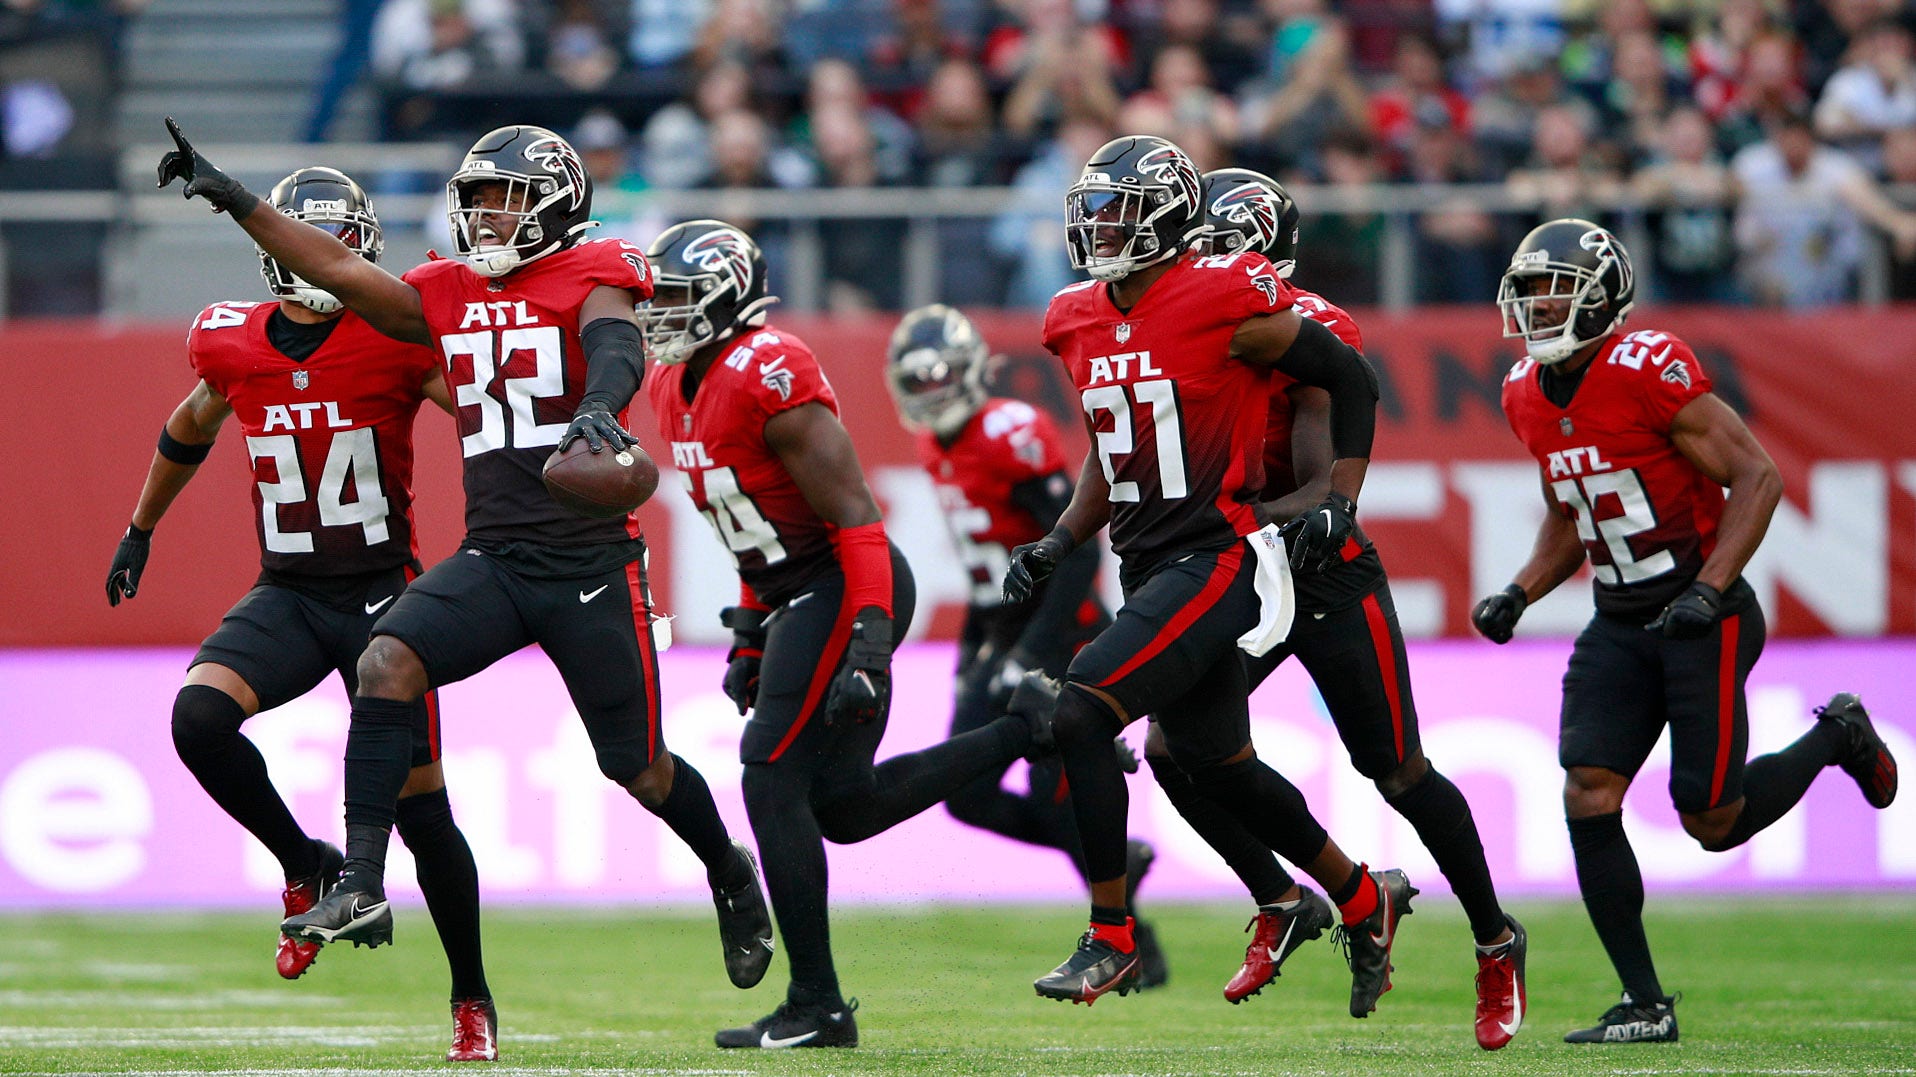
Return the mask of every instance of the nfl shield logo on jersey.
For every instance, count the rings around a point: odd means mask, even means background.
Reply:
[[[310,383],[310,376],[308,371],[301,370],[293,373],[292,379],[295,389],[299,390],[303,390],[307,389]]]
[[[1120,323],[1115,328],[1114,333],[1116,342],[1120,344],[1127,342],[1132,332],[1132,325],[1128,323]]]

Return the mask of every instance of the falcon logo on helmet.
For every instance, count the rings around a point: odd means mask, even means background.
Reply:
[[[1176,192],[1175,196],[1194,206],[1200,198],[1200,177],[1188,156],[1175,146],[1167,144],[1142,156],[1138,162],[1138,169]]]
[[[1294,271],[1300,216],[1295,202],[1279,183],[1260,173],[1240,167],[1206,172],[1201,181],[1206,208],[1205,227],[1200,249],[1212,255],[1229,255],[1250,252],[1260,254],[1270,261],[1280,278],[1288,279]]]
[[[724,228],[709,232],[687,245],[683,253],[686,261],[706,273],[717,275],[740,295],[749,290],[752,279],[752,268],[747,239],[734,229]]]
[[[561,190],[570,197],[570,208],[575,208],[585,195],[586,175],[583,163],[576,151],[564,140],[555,136],[535,140],[525,148],[524,155],[527,160],[562,178],[565,182]]]
[[[1255,184],[1244,184],[1228,191],[1210,203],[1209,214],[1249,228],[1253,237],[1253,247],[1260,247],[1270,242],[1276,235],[1279,213],[1275,200],[1264,190]]]

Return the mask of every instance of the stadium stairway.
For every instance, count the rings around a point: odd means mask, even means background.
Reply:
[[[192,131],[218,133],[212,142],[288,143],[302,137],[316,85],[325,73],[339,39],[339,0],[152,0],[127,30],[122,67],[125,83],[117,106],[116,131],[121,146],[162,139],[162,117],[175,114]],[[334,140],[363,141],[372,138],[377,118],[374,97],[363,83],[342,101],[330,135]]]

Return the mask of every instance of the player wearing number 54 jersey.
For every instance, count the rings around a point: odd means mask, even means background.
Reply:
[[[744,796],[790,963],[791,981],[785,1000],[768,1016],[715,1036],[724,1048],[851,1047],[858,1043],[853,1007],[841,994],[828,937],[826,842],[861,842],[922,811],[983,774],[998,772],[1033,746],[1032,722],[1012,716],[925,750],[873,763],[889,717],[891,649],[909,626],[916,597],[910,569],[890,541],[838,412],[836,396],[807,345],[764,319],[768,296],[763,255],[748,235],[724,222],[700,219],[667,229],[649,247],[659,280],[646,322],[648,351],[661,366],[648,390],[685,488],[735,562],[741,581],[741,602],[720,615],[735,636],[722,686],[748,720],[740,744]]]
[[[203,461],[227,416],[238,418],[250,458],[262,570],[258,582],[203,643],[174,702],[171,731],[178,754],[213,799],[279,859],[288,883],[282,898],[286,916],[306,912],[332,887],[342,864],[338,848],[307,837],[272,784],[261,755],[239,728],[250,716],[300,697],[336,669],[351,695],[357,688],[356,663],[375,622],[418,571],[411,516],[412,423],[422,398],[450,409],[448,390],[431,351],[384,337],[325,293],[263,256],[261,268],[278,303],[216,303],[194,319],[187,355],[200,381],[169,420],[108,582],[111,603],[137,593],[151,531]],[[396,810],[399,831],[416,857],[419,882],[449,958],[455,1006],[490,1007],[480,945],[476,868],[469,847],[452,819],[440,764],[436,698],[429,693],[410,707],[409,776]],[[383,247],[379,223],[361,187],[334,169],[312,167],[290,174],[270,194],[273,207],[329,232],[370,263]],[[302,975],[318,955],[318,943],[280,938],[277,971],[288,979]],[[456,1023],[453,1059],[466,1057]]]
[[[1583,900],[1624,987],[1623,998],[1592,1027],[1567,1034],[1570,1043],[1675,1042],[1678,1034],[1672,1003],[1657,978],[1642,923],[1643,883],[1620,817],[1624,793],[1667,724],[1671,740],[1670,795],[1686,831],[1707,851],[1734,849],[1786,814],[1825,766],[1842,765],[1874,807],[1886,808],[1896,793],[1896,766],[1855,695],[1840,693],[1817,712],[1822,720],[1788,748],[1747,762],[1745,681],[1765,642],[1764,615],[1741,572],[1761,540],[1782,491],[1775,467],[1738,416],[1711,392],[1711,380],[1688,345],[1666,332],[1622,330],[1635,297],[1630,255],[1612,234],[1587,221],[1561,218],[1534,229],[1516,250],[1499,289],[1505,336],[1524,340],[1528,352],[1503,382],[1503,406],[1513,430],[1538,462],[1548,511],[1530,557],[1505,590],[1481,601],[1472,613],[1477,629],[1496,643],[1506,643],[1524,609],[1590,561],[1595,573],[1596,614],[1575,644],[1564,680],[1560,748],[1569,828]]]
[[[386,611],[358,664],[359,684],[345,757],[346,867],[339,886],[311,912],[287,919],[281,930],[306,940],[388,942],[393,926],[381,883],[394,801],[405,781],[403,716],[428,689],[470,676],[524,646],[537,642],[557,666],[594,746],[599,769],[673,829],[705,863],[719,911],[728,971],[739,986],[755,985],[769,964],[770,926],[748,851],[730,839],[702,776],[665,749],[641,538],[632,519],[590,520],[570,516],[545,493],[539,470],[554,449],[582,437],[594,453],[633,443],[619,421],[643,376],[642,344],[633,308],[652,294],[648,268],[640,251],[617,241],[581,242],[590,217],[590,181],[574,148],[543,127],[507,126],[480,137],[447,185],[448,217],[459,261],[434,261],[397,278],[355,256],[330,234],[258,206],[255,197],[196,153],[169,119],[178,148],[162,158],[159,180],[186,179],[185,191],[230,214],[276,261],[332,294],[384,334],[432,348],[453,391],[465,470],[468,536],[460,551],[422,576]]]
[[[1324,883],[1353,926],[1354,964],[1370,1001],[1385,987],[1394,926],[1411,891],[1399,872],[1374,878],[1344,855],[1311,816],[1299,792],[1245,747],[1216,756],[1176,756],[1176,745],[1217,743],[1206,731],[1247,727],[1247,686],[1238,648],[1242,638],[1269,645],[1282,615],[1259,595],[1282,593],[1281,566],[1247,540],[1265,524],[1258,505],[1267,400],[1272,369],[1331,391],[1332,495],[1295,535],[1298,564],[1313,566],[1335,555],[1349,537],[1375,422],[1376,380],[1363,356],[1293,311],[1294,291],[1259,253],[1204,257],[1188,249],[1204,231],[1199,175],[1184,151],[1163,139],[1139,136],[1116,139],[1095,153],[1067,196],[1067,239],[1073,261],[1095,279],[1060,291],[1045,314],[1044,345],[1060,358],[1077,391],[1093,445],[1070,503],[1050,535],[1014,550],[1006,577],[1007,600],[1024,602],[1064,556],[1108,522],[1126,599],[1113,624],[1074,657],[1056,707],[1056,739],[1067,775],[1092,893],[1090,925],[1073,955],[1033,985],[1041,996],[1085,1002],[1135,986],[1140,965],[1126,894],[1124,777],[1108,743],[1128,722],[1153,714],[1182,729],[1166,728],[1177,762],[1248,827]]]

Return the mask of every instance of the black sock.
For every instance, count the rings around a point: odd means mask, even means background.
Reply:
[[[1091,908],[1089,921],[1093,924],[1121,927],[1125,926],[1129,920],[1129,913],[1127,908],[1099,906],[1094,904]]]
[[[1270,850],[1221,805],[1205,794],[1170,757],[1147,755],[1146,760],[1158,784],[1183,819],[1219,855],[1244,884],[1258,905],[1277,903],[1296,881],[1278,862]]]
[[[1847,743],[1844,729],[1835,722],[1819,722],[1785,749],[1753,759],[1746,765],[1743,783],[1744,806],[1722,843],[1708,847],[1715,851],[1726,850],[1740,845],[1781,818],[1800,801],[1822,770],[1838,760]]]
[[[1476,943],[1488,944],[1506,930],[1506,920],[1496,896],[1485,855],[1470,806],[1456,786],[1432,767],[1410,788],[1387,800],[1391,807],[1410,822],[1467,913]]]
[[[355,695],[345,751],[344,795],[348,889],[383,893],[383,877],[387,847],[396,817],[396,805],[411,768],[413,712],[423,701],[403,701]]]
[[[415,858],[418,882],[449,963],[452,999],[491,997],[482,960],[478,874],[468,842],[454,820],[444,788],[400,799],[396,807],[397,831]]]
[[[319,867],[317,847],[295,820],[270,779],[266,765],[256,746],[239,731],[247,717],[241,705],[225,692],[207,685],[186,685],[176,696],[171,723],[172,737],[180,759],[218,806],[262,843],[279,862],[285,877],[290,880],[308,877]]]
[[[1104,703],[1075,685],[1068,684],[1060,695],[1054,721],[1057,749],[1069,782],[1072,807],[1083,851],[1086,879],[1094,884],[1118,878],[1126,873],[1128,806],[1128,787],[1110,742],[1122,731],[1121,723]]]
[[[1332,904],[1340,908],[1357,896],[1367,877],[1363,864],[1355,864],[1343,883],[1335,887],[1327,887],[1327,897]]]
[[[829,1005],[839,999],[839,986],[830,949],[828,906],[828,868],[823,838],[810,801],[811,777],[789,762],[753,763],[745,765],[742,781],[746,805],[760,855],[765,882],[793,979],[787,996],[796,1004]]]
[[[709,787],[702,775],[681,757],[673,754],[673,783],[666,797],[657,808],[646,808],[662,821],[688,846],[707,868],[709,881],[734,877],[737,867],[729,834],[719,814]]]
[[[1567,820],[1580,890],[1593,925],[1625,989],[1639,1004],[1660,1001],[1664,997],[1655,969],[1642,922],[1644,890],[1640,869],[1623,828],[1621,812]]]
[[[1023,752],[1028,741],[1028,725],[1023,718],[1008,717],[921,750],[895,756],[871,768],[870,779],[860,786],[849,786],[828,805],[821,806],[818,813],[825,837],[836,844],[851,844],[868,839],[944,801],[973,781],[998,774]],[[847,757],[864,755],[848,752]]]
[[[1238,762],[1203,768],[1190,777],[1200,793],[1219,805],[1264,846],[1297,866],[1308,866],[1323,850],[1329,838],[1321,824],[1314,818],[1301,792],[1283,776],[1255,757]]]

